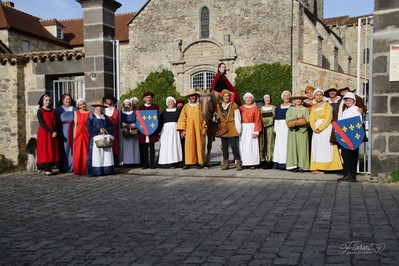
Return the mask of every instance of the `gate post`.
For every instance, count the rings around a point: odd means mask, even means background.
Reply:
[[[113,68],[113,45],[111,41],[115,35],[115,11],[122,5],[118,2],[113,0],[75,0],[80,3],[83,9],[84,33],[85,68],[85,93],[87,102],[90,103],[102,98],[105,95],[114,95]]]

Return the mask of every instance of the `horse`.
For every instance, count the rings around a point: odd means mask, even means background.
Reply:
[[[207,146],[206,144],[207,150],[206,155],[205,166],[209,167],[210,159],[210,153],[212,148],[212,144],[215,139],[216,134],[218,127],[218,123],[216,117],[216,106],[220,100],[215,94],[207,90],[199,90],[200,94],[199,99],[200,106],[202,119],[207,122]]]

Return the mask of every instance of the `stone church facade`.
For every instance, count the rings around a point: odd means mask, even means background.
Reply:
[[[183,94],[191,87],[209,88],[212,78],[206,77],[216,73],[217,66],[221,61],[227,65],[229,80],[235,81],[235,69],[238,67],[277,62],[293,66],[293,90],[301,90],[309,84],[324,88],[334,79],[354,85],[356,81],[350,72],[351,56],[341,43],[341,38],[328,28],[322,20],[323,1],[293,1],[289,0],[277,1],[249,1],[245,0],[231,1],[188,1],[182,0],[168,1],[150,0],[129,23],[129,48],[123,58],[122,88],[133,88],[151,72],[167,69],[174,71],[177,89]],[[198,82],[197,76],[203,77],[203,82]]]
[[[356,23],[346,24],[339,18],[323,19],[323,0],[254,0],[220,1],[150,0],[136,13],[114,16],[120,4],[113,0],[80,0],[84,13],[83,19],[67,21],[40,21],[42,27],[53,34],[55,38],[34,33],[22,34],[25,41],[29,36],[31,44],[42,43],[37,50],[26,52],[11,50],[4,36],[11,33],[0,27],[0,51],[0,100],[8,104],[2,114],[1,131],[7,133],[0,136],[0,148],[7,157],[16,161],[23,154],[26,140],[38,130],[36,116],[37,100],[43,92],[53,92],[52,81],[61,79],[82,80],[86,85],[86,98],[90,101],[101,97],[104,93],[114,91],[111,47],[110,40],[117,39],[120,43],[120,81],[121,93],[132,90],[152,72],[167,69],[173,71],[177,88],[182,95],[191,87],[208,87],[219,63],[224,61],[228,68],[228,77],[234,84],[236,67],[278,62],[292,66],[292,91],[303,90],[308,84],[325,89],[332,80],[346,83],[353,88],[356,83],[356,66],[357,56],[354,52]],[[64,28],[64,39],[57,38],[58,27]],[[12,36],[21,36],[21,29]],[[366,83],[368,74],[362,74]]]

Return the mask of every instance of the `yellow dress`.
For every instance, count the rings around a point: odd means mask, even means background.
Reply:
[[[323,170],[327,171],[340,170],[344,167],[342,167],[341,159],[337,145],[330,144],[330,137],[332,129],[331,123],[333,114],[333,108],[328,102],[324,102],[322,107],[317,107],[314,104],[310,113],[310,125],[313,131],[311,149],[311,159],[310,168],[312,171],[317,170]],[[318,129],[322,131],[317,135],[314,131]]]
[[[189,104],[185,104],[180,114],[177,124],[177,130],[182,131],[186,131],[185,144],[185,165],[198,164],[204,164],[205,142],[205,136],[201,134],[202,129],[206,126],[206,121],[202,120],[200,106],[199,104]]]

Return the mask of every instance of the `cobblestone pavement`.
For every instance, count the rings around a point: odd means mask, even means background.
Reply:
[[[138,170],[102,177],[80,177],[69,174],[49,177],[21,172],[0,176],[0,265],[185,265],[194,264],[215,265],[399,265],[399,185],[364,181],[356,183],[336,183],[336,175],[315,178],[308,175],[295,175],[284,171],[268,170],[246,170],[237,175],[235,170],[224,171],[224,177],[216,174],[221,170],[159,170]]]

